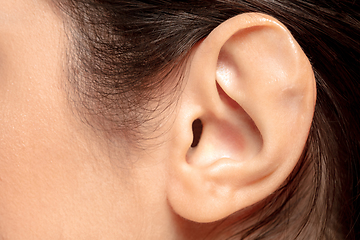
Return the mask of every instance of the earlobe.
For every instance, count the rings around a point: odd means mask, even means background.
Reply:
[[[170,204],[176,213],[189,220],[200,222],[209,222],[218,220],[255,203],[265,198],[277,189],[291,173],[302,153],[311,125],[315,102],[315,90],[314,78],[311,66],[307,58],[288,30],[274,18],[263,14],[247,13],[228,20],[217,27],[193,52],[187,83],[184,89],[177,119],[174,123],[173,153],[169,165],[169,180],[167,188],[167,196]],[[202,124],[201,135],[197,145],[192,147],[192,123],[199,118]]]

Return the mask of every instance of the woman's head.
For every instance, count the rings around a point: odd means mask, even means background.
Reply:
[[[0,45],[4,94],[1,100],[2,128],[1,173],[0,232],[5,239],[24,239],[26,235],[53,238],[57,236],[81,238],[102,236],[106,238],[203,238],[263,238],[278,237],[288,239],[310,237],[316,239],[321,237],[336,238],[352,237],[357,203],[351,199],[357,195],[358,144],[359,130],[356,124],[359,98],[357,65],[360,50],[356,40],[359,34],[359,16],[355,4],[344,2],[340,4],[278,1],[265,2],[219,1],[64,1],[22,1],[6,3],[0,11],[3,19]],[[18,223],[22,225],[23,233],[16,231]]]

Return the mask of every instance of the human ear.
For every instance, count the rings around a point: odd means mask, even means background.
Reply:
[[[166,191],[168,202],[176,213],[186,219],[198,222],[210,222],[219,220],[237,211],[254,204],[270,195],[282,184],[291,173],[301,156],[309,131],[312,120],[316,98],[316,90],[313,72],[308,59],[287,28],[274,18],[260,13],[246,13],[227,20],[214,29],[206,38],[193,48],[185,83],[179,106],[179,110],[171,132],[173,136],[171,142],[172,153],[168,165],[168,181]],[[193,123],[199,127],[197,133],[193,134]],[[193,138],[200,138],[198,142],[193,143]]]

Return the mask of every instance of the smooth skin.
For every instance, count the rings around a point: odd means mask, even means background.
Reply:
[[[243,15],[224,23],[193,49],[189,64],[189,72],[178,104],[166,113],[170,113],[157,132],[152,133],[156,136],[149,148],[133,151],[119,138],[117,143],[111,143],[80,120],[69,100],[66,65],[67,37],[61,15],[49,0],[1,0],[0,7],[0,239],[6,240],[47,239],[199,239],[214,236],[223,228],[242,217],[231,218],[219,229],[217,221],[257,202],[270,194],[285,180],[295,166],[306,140],[311,121],[315,99],[314,81],[310,64],[287,30],[274,19],[261,14]],[[238,51],[239,56],[247,58],[257,52],[237,50],[238,39],[245,39],[243,44],[262,44],[260,36],[273,36],[275,41],[281,40],[289,47],[268,58],[287,64],[276,81],[269,83],[271,91],[284,93],[277,99],[263,100],[263,104],[281,108],[292,109],[291,122],[303,124],[293,133],[301,137],[290,145],[293,149],[277,152],[279,146],[287,142],[286,135],[277,135],[269,130],[277,120],[272,118],[268,123],[265,116],[278,116],[279,112],[263,112],[272,110],[265,105],[261,107],[242,96],[251,96],[257,99],[262,93],[255,94],[256,86],[249,85],[249,91],[240,93],[239,80],[225,76],[237,76],[233,71],[252,69],[260,64],[252,61],[253,66],[243,65],[239,59],[226,60],[232,57],[229,52]],[[192,122],[198,118],[202,119],[205,127],[198,148],[191,148],[192,136]],[[265,26],[266,32],[256,31],[248,38],[240,30],[248,31],[249,26]],[[258,163],[265,154],[267,158],[263,165],[248,164],[254,158]],[[281,77],[286,75],[290,82],[285,83]],[[288,153],[291,161],[281,160]],[[242,172],[240,181],[234,170]],[[290,122],[287,130],[295,131]],[[267,53],[268,48],[265,44],[261,49]],[[267,139],[280,139],[272,144]],[[223,151],[219,152],[218,146],[226,146]],[[282,112],[282,122],[287,115]],[[290,76],[286,71],[297,73]],[[272,68],[275,75],[277,69]],[[193,94],[199,91],[203,94]]]
[[[170,217],[163,206],[166,202],[164,195],[164,167],[157,163],[162,160],[146,151],[132,158],[142,158],[140,163],[124,164],[131,161],[118,154],[110,155],[99,139],[80,123],[69,105],[65,88],[66,76],[64,71],[66,38],[62,19],[48,1],[38,0],[2,0],[0,4],[0,239],[22,240],[29,239],[120,239],[133,239],[137,238],[167,236],[168,221],[162,220]]]

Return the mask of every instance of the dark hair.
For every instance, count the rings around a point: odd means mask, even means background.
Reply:
[[[359,69],[360,45],[360,9],[357,1],[303,0],[298,1],[280,0],[265,1],[255,0],[244,1],[236,0],[183,1],[157,0],[147,1],[127,0],[62,0],[58,6],[67,13],[67,24],[70,42],[69,55],[69,78],[72,91],[71,96],[83,118],[94,127],[105,132],[137,136],[145,133],[146,127],[142,127],[153,118],[154,109],[148,107],[150,102],[161,102],[155,106],[164,109],[168,106],[162,99],[166,98],[166,91],[160,90],[169,84],[175,93],[183,80],[179,74],[177,83],[170,83],[167,76],[181,72],[191,48],[222,22],[238,14],[246,12],[262,12],[273,16],[287,26],[310,60],[315,74],[317,86],[317,100],[314,117],[308,140],[302,157],[297,166],[284,184],[271,196],[259,203],[263,207],[258,212],[248,216],[258,221],[239,232],[235,232],[239,225],[246,225],[245,221],[234,224],[235,233],[230,239],[262,239],[275,236],[286,239],[322,239],[360,239],[359,209],[360,133],[358,117],[360,113],[360,78]],[[172,102],[176,102],[175,96]]]

